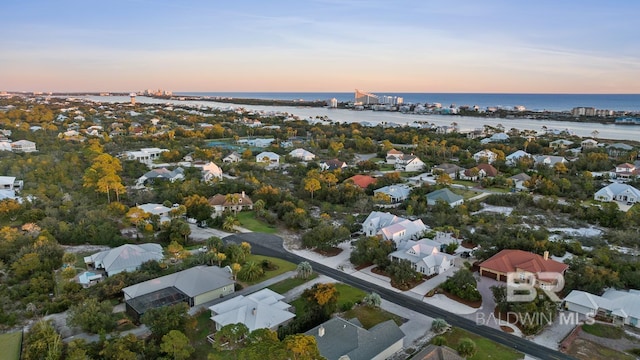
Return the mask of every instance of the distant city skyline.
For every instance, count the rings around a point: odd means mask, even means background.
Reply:
[[[123,1],[33,0],[29,1],[8,0],[0,14],[4,30],[0,43],[0,91],[134,91],[160,88],[175,92],[349,92],[356,88],[372,92],[481,93],[640,93],[640,40],[637,36],[636,17],[640,9],[640,3],[630,0],[563,2],[552,1],[518,2],[505,0],[403,1],[354,0],[264,1],[211,2],[206,0],[170,1],[133,0]]]

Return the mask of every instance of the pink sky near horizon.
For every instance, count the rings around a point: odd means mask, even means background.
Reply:
[[[605,4],[594,0],[584,0],[579,7],[549,0],[527,3],[488,0],[481,3],[471,0],[404,0],[397,4],[376,0],[312,0],[294,3],[278,0],[267,3],[252,1],[217,4],[195,0],[180,2],[138,0],[134,2],[86,2],[79,6],[76,0],[33,0],[5,4],[0,20],[7,30],[0,42],[0,91],[86,92],[91,91],[127,92],[159,88],[180,92],[349,92],[356,88],[372,91],[401,92],[520,93],[563,93],[640,94],[640,40],[635,34],[635,16],[640,10],[640,2],[613,0]]]

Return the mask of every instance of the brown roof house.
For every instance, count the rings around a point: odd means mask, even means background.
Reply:
[[[218,194],[212,197],[208,200],[210,205],[213,207],[213,212],[212,216],[215,217],[219,216],[227,210],[232,211],[236,213],[240,211],[253,209],[253,203],[251,199],[243,191],[242,193],[226,194],[227,195]]]
[[[417,360],[464,360],[464,357],[460,356],[456,351],[448,347],[444,346],[438,346],[431,344],[412,357],[412,359]]]
[[[375,184],[377,180],[376,178],[366,175],[357,174],[345,180],[347,181],[351,181],[352,182],[359,187],[365,189],[371,184]]]
[[[533,253],[520,250],[505,249],[480,264],[480,275],[489,277],[501,281],[506,281],[508,273],[521,273],[523,280],[526,272],[537,274],[540,273],[555,273],[564,274],[569,265],[550,259],[548,251],[545,251],[544,256]],[[551,286],[555,285],[556,277],[549,278],[538,276],[537,283],[542,287]]]

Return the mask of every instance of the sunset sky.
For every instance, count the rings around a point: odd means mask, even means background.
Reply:
[[[507,92],[530,93],[640,93],[640,41],[637,17],[640,12],[640,2],[632,0],[592,1],[435,0],[393,1],[362,0],[248,1],[83,0],[8,0],[2,2],[0,48],[0,91],[134,91],[150,88],[162,88],[174,91],[326,91],[347,92],[357,88],[377,92]]]

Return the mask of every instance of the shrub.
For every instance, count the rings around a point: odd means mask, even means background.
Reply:
[[[441,336],[437,336],[432,339],[431,343],[437,346],[443,346],[447,344],[447,341],[445,337],[440,335]]]

